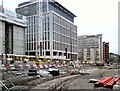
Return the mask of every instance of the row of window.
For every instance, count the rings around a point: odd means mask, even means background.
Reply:
[[[27,26],[36,25],[38,21],[38,20],[37,16],[30,16],[32,17],[28,17],[27,20]]]
[[[42,42],[43,44],[42,49],[45,50],[50,50],[50,41],[46,41]]]
[[[42,32],[42,39],[43,41],[48,40],[49,42],[50,38],[50,32]]]
[[[50,16],[45,14],[45,15],[42,16],[42,23],[50,22]]]
[[[29,34],[37,33],[37,25],[29,25],[31,26],[27,26],[26,34],[30,33]]]
[[[26,45],[26,49],[29,50],[37,50],[36,47],[37,44],[35,42],[33,43],[27,43]]]
[[[72,47],[69,45],[64,44],[53,41],[53,50],[58,50],[65,51],[65,49],[66,47],[69,52],[74,51],[72,52],[77,52],[77,47],[73,46]],[[33,43],[27,43],[27,50],[37,50],[37,48],[38,44],[35,42]],[[44,50],[49,50],[50,48],[50,41],[44,41],[43,43],[42,41],[42,46],[40,47]]]
[[[66,27],[60,25],[54,22],[53,23],[53,31],[55,31],[59,33],[63,34],[67,36],[69,36],[73,38],[77,39],[77,32],[74,32]]]
[[[72,52],[70,51],[74,52],[77,52],[77,47],[70,45],[65,44],[53,41],[53,50],[56,50],[65,51],[65,48],[67,48],[67,51]]]
[[[50,31],[50,24],[49,23],[51,22],[44,22],[46,23],[42,23],[42,31]]]
[[[75,32],[77,32],[77,27],[71,23],[57,15],[53,14],[53,22],[54,22],[60,25],[61,26],[66,27],[64,28],[68,28]]]
[[[76,45],[77,47],[77,40],[75,39],[71,39],[71,37],[68,37],[64,35],[54,32],[53,33],[53,40],[60,42],[66,43],[69,44]]]
[[[27,34],[26,37],[26,42],[33,42],[34,40],[34,42],[38,41],[38,35],[39,37],[38,33],[34,33],[36,34]],[[50,32],[42,32],[42,39],[43,41],[48,40],[50,40]]]
[[[31,43],[33,42],[29,43],[26,43],[26,46],[27,50],[38,50],[40,48],[43,50],[49,50],[50,48],[50,41],[46,41],[42,42],[42,44],[43,45],[39,46],[38,42]]]
[[[77,52],[77,47],[73,46],[72,47],[69,45],[64,44],[56,42],[53,42],[53,50],[56,50],[65,51],[65,48],[67,48],[67,51],[72,52],[70,51],[74,52]],[[34,42],[34,44],[32,43],[27,43],[27,50],[37,50],[38,46],[37,47],[37,43]],[[50,50],[50,41],[44,41],[43,43],[42,41],[42,47],[41,45],[42,50]]]

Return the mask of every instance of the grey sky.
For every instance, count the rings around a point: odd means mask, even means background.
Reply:
[[[99,34],[103,34],[103,41],[109,42],[110,44],[110,52],[118,53],[118,1],[120,1],[120,0],[56,0],[76,15],[78,16],[75,19],[75,24],[77,25],[78,29],[78,35],[88,35]],[[4,7],[13,11],[17,6],[18,4],[22,2],[27,1],[28,0],[4,0]]]

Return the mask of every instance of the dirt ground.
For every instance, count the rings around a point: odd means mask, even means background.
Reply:
[[[99,70],[95,70],[95,71],[90,73],[89,75],[85,75],[81,76],[81,75],[76,79],[75,79],[67,84],[66,84],[64,88],[69,89],[107,89],[109,88],[101,87],[96,87],[98,88],[94,87],[94,84],[93,83],[89,83],[89,79],[100,79],[104,77],[115,76],[117,73],[118,75],[118,69],[97,69]],[[112,90],[111,88],[110,90]]]

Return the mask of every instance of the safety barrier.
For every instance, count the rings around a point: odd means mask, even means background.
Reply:
[[[29,68],[44,68],[57,67],[68,66],[65,64],[47,64],[39,65],[35,64],[37,65],[33,64],[22,64],[24,65],[20,64],[3,64],[5,65],[0,65],[0,67],[6,67],[4,68],[9,69],[11,67],[20,68],[18,67]]]

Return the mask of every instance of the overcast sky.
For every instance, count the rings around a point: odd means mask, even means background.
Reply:
[[[75,24],[77,25],[78,29],[78,36],[83,35],[90,35],[99,34],[103,34],[103,41],[109,42],[110,44],[110,52],[117,53],[118,53],[118,1],[120,1],[120,0],[55,0],[57,1],[69,10],[74,13],[77,17],[75,19]],[[28,0],[4,0],[4,7],[13,11],[14,11],[15,8],[17,8],[17,5],[22,2],[26,1]],[[1,1],[3,0],[0,0]]]

